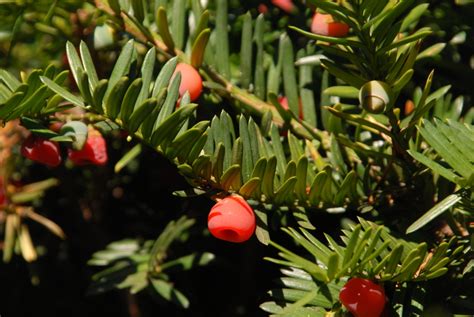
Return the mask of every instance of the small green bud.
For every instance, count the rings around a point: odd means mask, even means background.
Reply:
[[[390,102],[391,94],[391,88],[387,83],[380,81],[373,80],[366,83],[362,86],[359,92],[359,100],[361,105],[367,112],[376,114],[383,113]]]

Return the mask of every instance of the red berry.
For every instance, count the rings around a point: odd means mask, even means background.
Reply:
[[[3,179],[4,178],[0,176],[0,206],[5,205],[7,203],[6,190],[5,185]]]
[[[175,74],[179,72],[181,75],[181,82],[179,88],[179,92],[180,96],[184,95],[187,90],[190,96],[190,100],[193,101],[197,99],[200,95],[202,91],[202,81],[201,77],[196,69],[190,65],[185,63],[178,63],[175,70]]]
[[[79,165],[85,165],[89,164],[96,165],[105,165],[108,159],[107,152],[106,141],[99,132],[93,130],[89,132],[87,140],[82,149],[77,151],[70,149],[68,151],[68,157],[74,164]]]
[[[415,105],[413,101],[411,100],[407,100],[405,104],[404,110],[404,114],[408,116],[409,115],[414,111],[415,107]]]
[[[60,149],[58,143],[43,138],[32,134],[31,133],[23,143],[21,147],[21,154],[25,157],[31,160],[53,167],[58,166],[62,160],[60,154]]]
[[[339,22],[335,21],[331,14],[324,14],[316,12],[312,19],[311,30],[313,33],[326,36],[337,37],[344,37],[348,34],[349,30],[349,26],[343,22]]]
[[[350,311],[355,317],[380,317],[384,309],[386,299],[383,287],[367,279],[359,278],[352,278],[342,288],[339,295],[339,299],[346,309]]]
[[[285,110],[289,110],[289,106],[287,97],[278,97],[278,101],[282,106]],[[300,98],[299,103],[299,113],[298,115],[300,119],[303,119],[303,110],[301,100]]]
[[[272,4],[278,7],[288,13],[291,13],[294,9],[295,8],[293,2],[292,4],[292,0],[271,0]]]
[[[268,7],[264,4],[259,4],[258,7],[258,9],[257,9],[259,13],[264,14],[266,14],[268,11]]]
[[[241,196],[233,195],[234,196],[229,196],[217,202],[212,208],[208,216],[208,229],[214,237],[227,241],[236,243],[248,240],[254,233],[256,225],[255,215],[252,208],[248,204]]]

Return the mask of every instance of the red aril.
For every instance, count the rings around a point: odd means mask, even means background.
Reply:
[[[383,287],[367,279],[361,278],[352,278],[343,286],[339,294],[339,298],[344,307],[352,313],[356,317],[381,317],[386,301],[385,293]]]
[[[175,74],[179,72],[181,75],[181,82],[179,88],[179,93],[181,97],[188,91],[190,96],[190,100],[193,101],[197,99],[200,95],[202,91],[202,80],[200,75],[198,71],[192,66],[188,64],[184,63],[178,63],[175,70]]]
[[[271,0],[272,4],[278,7],[284,11],[288,13],[291,13],[295,8],[294,4],[293,4],[292,0]]]
[[[313,17],[311,26],[311,30],[313,33],[325,36],[338,37],[344,37],[348,34],[349,30],[349,26],[342,22],[336,22],[332,16],[333,15],[316,12]]]
[[[25,140],[22,144],[21,149],[21,153],[24,157],[29,159],[43,164],[49,166],[54,167],[59,165],[62,160],[60,154],[60,149],[58,143],[50,140],[31,134]]]
[[[79,165],[86,165],[90,164],[95,165],[105,165],[108,159],[106,141],[99,132],[94,130],[90,130],[86,142],[81,150],[75,150],[69,149],[68,153],[68,157],[74,164]]]
[[[4,182],[3,177],[0,176],[0,206],[5,205],[7,203],[6,190],[6,184]]]
[[[262,14],[266,14],[268,12],[268,8],[265,4],[261,3],[263,4],[259,4],[257,8],[258,12]]]
[[[213,236],[219,239],[235,243],[247,241],[254,233],[256,225],[255,215],[252,208],[248,204],[241,196],[233,195],[225,198],[219,201],[212,207],[208,217],[208,228]]]
[[[278,101],[282,106],[285,110],[289,110],[289,106],[287,97],[278,97]],[[298,105],[299,111],[298,115],[300,119],[303,119],[303,109],[301,101],[301,98]]]

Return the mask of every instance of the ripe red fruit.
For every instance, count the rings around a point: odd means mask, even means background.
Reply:
[[[407,100],[405,104],[404,110],[404,114],[408,116],[409,115],[414,111],[415,107],[415,105],[413,101],[411,100]]]
[[[74,164],[79,165],[85,165],[89,164],[96,165],[105,165],[108,159],[107,152],[106,141],[99,132],[93,130],[89,132],[87,140],[82,149],[77,151],[70,149],[68,151],[68,157]]]
[[[248,204],[241,196],[233,195],[234,196],[229,196],[217,202],[212,208],[208,216],[208,229],[214,237],[227,241],[236,243],[248,240],[254,233],[256,225],[255,215],[252,208]]]
[[[384,309],[386,299],[383,287],[367,279],[359,278],[352,278],[342,288],[339,295],[339,299],[346,309],[350,311],[355,317],[380,317]]]
[[[266,14],[268,11],[268,7],[264,4],[259,4],[257,9],[259,13],[264,14]]]
[[[287,97],[278,97],[278,101],[282,106],[285,110],[289,110],[289,106]],[[300,119],[303,119],[303,110],[301,100],[299,100],[299,111],[298,115]]]
[[[21,153],[24,157],[37,162],[53,167],[58,166],[62,160],[60,154],[60,149],[58,143],[43,138],[32,134],[31,133],[23,143],[21,147]]]
[[[349,26],[343,22],[339,22],[335,21],[331,14],[324,14],[316,12],[313,17],[311,25],[311,30],[313,33],[325,36],[338,37],[344,37],[348,34],[349,30]]]
[[[0,176],[0,206],[5,205],[7,203],[6,190],[5,185],[3,179],[4,178]]]
[[[175,73],[181,73],[181,82],[179,88],[179,92],[180,96],[184,95],[187,90],[190,96],[190,100],[193,101],[197,99],[200,95],[202,91],[202,80],[200,75],[196,69],[192,66],[188,64],[184,63],[178,63],[175,69]]]
[[[272,4],[278,7],[288,13],[291,13],[294,9],[295,8],[293,2],[292,4],[292,0],[271,0]]]

